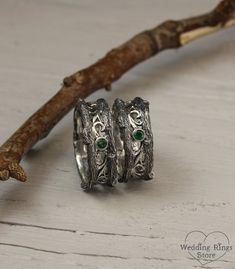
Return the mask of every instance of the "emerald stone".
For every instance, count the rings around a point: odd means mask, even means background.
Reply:
[[[105,150],[107,147],[108,146],[108,142],[106,138],[104,137],[100,137],[96,139],[96,144],[97,148],[101,150]]]
[[[139,141],[143,141],[145,137],[145,133],[144,130],[140,129],[135,129],[137,130],[134,130],[132,135],[135,140]]]

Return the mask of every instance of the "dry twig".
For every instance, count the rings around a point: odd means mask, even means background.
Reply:
[[[122,45],[110,51],[106,56],[87,68],[77,72],[70,76],[65,78],[61,89],[45,104],[26,121],[0,148],[0,180],[6,180],[10,177],[23,181],[26,181],[26,175],[19,163],[24,155],[30,150],[37,141],[47,136],[50,131],[63,116],[71,110],[79,97],[85,97],[97,90],[103,88],[110,90],[111,84],[119,78],[132,67],[156,54],[161,51],[167,49],[178,48],[200,37],[235,25],[235,0],[223,0],[214,10],[209,13],[200,16],[177,21],[169,20],[150,30],[145,31],[138,34]]]

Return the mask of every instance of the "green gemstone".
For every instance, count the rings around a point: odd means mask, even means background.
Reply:
[[[145,137],[145,132],[141,129],[137,129],[133,131],[133,135],[132,133],[134,139],[138,141],[143,141]]]
[[[99,137],[101,138],[97,138],[96,143],[97,148],[101,150],[103,150],[107,148],[108,144],[108,142],[106,138],[104,137]]]

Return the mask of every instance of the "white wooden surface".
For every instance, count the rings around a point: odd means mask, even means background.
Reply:
[[[235,264],[235,165],[235,82],[234,78],[235,58],[235,29],[205,38],[177,51],[168,51],[135,68],[114,85],[112,92],[108,93],[103,90],[89,98],[93,100],[103,95],[111,105],[116,96],[129,99],[139,95],[151,101],[152,124],[155,137],[155,167],[156,177],[153,181],[119,185],[113,189],[86,194],[81,189],[73,157],[72,138],[72,112],[54,130],[48,138],[38,144],[24,160],[23,165],[28,173],[29,181],[23,184],[11,180],[0,184],[0,268],[8,269],[35,268],[103,268],[195,268],[200,264],[181,251],[179,247],[188,232],[196,229],[208,233],[219,229],[229,236],[234,249],[221,260],[211,264],[210,268],[234,268]],[[210,0],[141,0],[129,1],[91,0],[87,1],[63,0],[34,1],[30,0],[0,0],[0,137],[1,143],[33,112],[52,95],[56,92],[64,76],[92,63],[110,49],[121,43],[139,31],[152,27],[169,18],[175,19],[198,14],[211,9],[218,1]]]

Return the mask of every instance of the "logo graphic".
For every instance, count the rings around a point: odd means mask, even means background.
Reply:
[[[187,252],[191,257],[199,262],[202,266],[218,260],[225,256],[228,252],[232,250],[232,247],[229,240],[228,236],[224,233],[219,231],[215,231],[210,233],[206,235],[206,234],[200,231],[193,231],[189,233],[186,236],[184,243],[180,245],[181,250]]]

